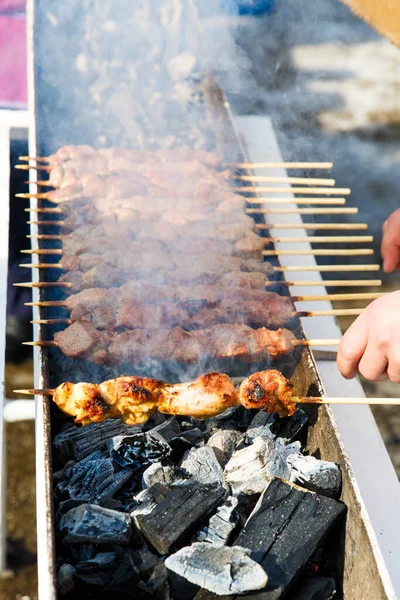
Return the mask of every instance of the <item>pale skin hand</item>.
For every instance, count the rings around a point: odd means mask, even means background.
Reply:
[[[383,260],[383,265],[384,271],[388,273],[400,268],[400,208],[399,210],[394,211],[385,222],[382,227],[383,233],[381,248],[381,252]]]
[[[388,378],[394,382],[400,383],[400,290],[380,298],[371,303],[354,322],[343,336],[339,347],[337,361],[338,367],[344,377],[353,378],[358,371],[368,379],[375,381],[383,380]]]

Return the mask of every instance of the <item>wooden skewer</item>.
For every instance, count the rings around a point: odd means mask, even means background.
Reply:
[[[262,230],[281,229],[293,229],[316,230],[364,230],[368,229],[368,224],[364,223],[303,223],[299,224],[283,223],[274,223],[276,224],[268,223],[269,224],[261,223],[256,223],[255,225],[256,229]]]
[[[60,226],[64,225],[65,221],[61,220],[46,220],[44,221],[27,221],[27,224],[33,224],[41,226]]]
[[[19,160],[26,161],[32,161],[30,160],[49,162],[51,158],[47,157],[42,157],[38,156],[34,157],[28,156],[18,156]]]
[[[48,173],[50,173],[54,166],[49,164],[48,166],[42,165],[23,165],[17,164],[19,165],[15,165],[15,168],[19,170],[29,171],[30,170],[34,170],[38,171],[42,170]]]
[[[365,300],[373,300],[385,295],[387,293],[377,292],[372,292],[370,293],[352,293],[348,294],[344,293],[332,294],[319,295],[299,296],[290,296],[291,300],[295,302],[312,301],[342,301]]]
[[[288,193],[320,195],[350,195],[351,191],[349,188],[336,188],[322,187],[318,188],[296,187],[288,187],[284,188],[280,187],[258,186],[240,186],[233,189],[237,192],[258,193]]]
[[[58,281],[54,282],[32,282],[14,283],[13,285],[17,287],[32,288],[51,288],[56,287],[71,288],[72,286],[73,285],[69,282],[63,282]]]
[[[50,183],[48,182],[51,180],[37,180],[35,181],[26,181],[23,183],[28,184],[34,183],[36,186],[53,187],[55,187]]]
[[[36,207],[34,208],[24,208],[25,213],[26,212],[45,213],[53,213],[62,214],[62,209],[57,207],[51,207],[53,208],[45,207]]]
[[[373,236],[314,236],[298,237],[294,236],[292,237],[272,237],[264,238],[270,243],[307,243],[305,242],[314,243],[349,243],[347,242],[356,243],[366,243],[373,242]]]
[[[370,255],[374,254],[374,249],[363,248],[361,249],[340,249],[302,250],[266,250],[262,252],[262,256],[300,256],[304,255],[319,256],[351,256]]]
[[[35,249],[23,250],[19,251],[24,254],[28,254],[30,255],[34,254],[41,255],[62,255],[64,250],[60,249],[47,249],[41,248],[39,249]]]
[[[237,180],[254,182],[277,183],[286,183],[306,185],[315,186],[313,185],[330,186],[335,186],[335,179],[315,178],[287,177],[262,176],[252,175],[237,175],[232,177],[232,179]]]
[[[328,287],[367,287],[382,286],[382,280],[370,280],[366,279],[364,280],[333,280],[311,281],[266,281],[265,284],[268,287],[276,286],[277,285],[287,287],[303,286],[306,287],[317,287],[321,286]]]
[[[274,267],[274,270],[279,272],[296,271],[318,271],[322,272],[339,271],[380,271],[380,264],[356,264],[354,265],[319,265],[301,266],[297,265],[287,266],[278,266]]]
[[[249,199],[249,203],[254,204],[290,204],[299,205],[303,204],[320,205],[343,205],[347,202],[345,198],[322,198],[300,197],[279,198],[267,197],[258,197]]]
[[[43,234],[39,234],[37,235],[27,235],[26,237],[30,239],[49,240],[53,240],[62,241],[62,239],[63,239],[61,235]]]
[[[308,403],[315,404],[357,404],[380,405],[400,405],[400,398],[369,398],[365,397],[361,398],[341,397],[292,397],[290,402],[297,404],[299,403],[304,404]],[[54,396],[56,389],[44,388],[42,389],[28,389],[12,390],[17,394],[48,396]],[[33,342],[33,344],[41,344],[38,342]]]
[[[64,270],[62,266],[58,263],[38,263],[34,264],[24,263],[19,265],[21,267],[29,268],[48,269],[52,268],[62,270]]]
[[[293,317],[305,317],[340,316],[357,316],[363,312],[365,308],[353,308],[349,309],[337,309],[323,310],[301,311],[297,311],[292,314]]]
[[[328,214],[326,215],[335,214],[358,214],[358,207],[346,207],[342,208],[275,208],[249,208],[245,210],[246,214],[300,214],[307,215]]]
[[[71,319],[63,318],[57,318],[53,319],[45,319],[33,320],[29,323],[36,324],[50,325],[59,324],[68,324],[68,325],[72,324],[72,320]]]
[[[330,169],[334,166],[332,162],[306,162],[245,162],[232,164],[237,168],[240,169],[269,168],[282,168],[305,169]]]
[[[58,343],[57,342],[53,340],[54,341],[38,341],[22,342],[23,345],[25,345],[37,347],[58,347]]]
[[[304,346],[308,347],[315,346],[338,346],[340,343],[340,339],[301,339],[297,340],[293,340],[292,343],[295,346]]]
[[[41,199],[46,199],[50,201],[49,197],[47,192],[43,193],[34,193],[36,194],[28,193],[19,193],[15,194],[15,197],[18,198],[28,199],[32,198]]]
[[[37,307],[68,307],[69,303],[68,302],[64,300],[65,301],[46,301],[30,302],[26,302],[25,304],[26,306]]]

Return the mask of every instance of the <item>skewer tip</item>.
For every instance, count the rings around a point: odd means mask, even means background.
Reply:
[[[49,396],[54,395],[55,390],[53,389],[43,388],[45,389],[25,389],[13,390],[13,392],[17,394],[34,395],[40,395]]]

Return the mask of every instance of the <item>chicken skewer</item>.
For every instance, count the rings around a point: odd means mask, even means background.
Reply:
[[[75,422],[85,425],[102,421],[109,418],[121,418],[127,425],[134,425],[146,422],[157,410],[164,414],[190,416],[200,419],[206,419],[220,414],[228,408],[236,407],[242,404],[246,409],[255,408],[278,413],[281,417],[294,414],[296,399],[292,397],[293,385],[277,371],[269,370],[256,373],[245,379],[237,390],[228,375],[213,372],[204,374],[191,382],[173,384],[154,379],[132,376],[122,376],[99,384],[81,383],[75,384],[68,382],[62,384],[55,389],[33,390],[17,390],[18,393],[50,395],[57,406],[65,413],[75,417]]]
[[[188,383],[173,384],[153,379],[131,376],[123,376],[98,384],[66,382],[54,389],[32,389],[14,390],[15,393],[34,395],[51,396],[56,405],[65,413],[76,418],[75,422],[84,425],[100,422],[108,418],[120,418],[130,426],[146,422],[157,410],[165,414],[173,415],[190,416],[199,419],[211,418],[222,413],[228,408],[241,405],[248,409],[257,409],[272,413],[276,412],[281,417],[292,416],[298,403],[326,404],[330,403],[345,404],[400,404],[400,398],[345,398],[297,397],[293,395],[293,384],[276,370],[268,370],[254,373],[243,381],[237,389],[228,375],[217,373],[207,373]]]

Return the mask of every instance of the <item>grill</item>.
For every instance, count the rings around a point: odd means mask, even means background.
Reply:
[[[31,105],[34,109],[30,143],[30,154],[44,156],[69,143],[97,143],[90,126],[96,123],[96,115],[86,108],[79,114],[76,103],[74,73],[71,58],[68,54],[68,28],[76,24],[76,8],[66,15],[67,27],[60,27],[47,1],[30,1],[31,67]],[[388,541],[383,551],[377,542],[376,523],[370,520],[359,485],[355,477],[358,465],[352,465],[332,411],[325,407],[307,409],[310,420],[306,449],[311,453],[319,453],[323,459],[337,462],[341,467],[343,478],[342,498],[348,507],[346,533],[335,559],[338,569],[342,562],[344,594],[346,598],[395,598],[390,564],[385,564],[386,555],[394,550]],[[55,573],[54,510],[53,503],[51,445],[59,426],[49,401],[37,401],[37,469],[39,564],[39,599],[56,598]],[[209,77],[202,80],[202,89],[209,127],[216,139],[219,155],[229,162],[244,162],[263,159],[251,121],[233,119],[227,100],[216,84]],[[322,395],[326,386],[325,375],[332,366],[325,363],[321,366],[323,383],[313,355],[306,347],[302,352],[298,348],[292,360],[278,363],[277,367],[293,380],[298,395],[314,394]],[[34,347],[35,386],[40,388],[58,385],[62,380],[73,379],[73,373],[85,368],[73,361],[60,363],[57,355],[42,347]],[[393,481],[393,474],[387,464],[387,458],[380,447],[381,471],[385,477],[384,489],[392,492],[390,512],[400,495]],[[65,36],[66,47],[50,62],[46,42],[55,31]],[[112,145],[128,143],[119,129],[113,132],[111,125],[107,132],[107,144]],[[47,270],[34,273],[34,281],[55,280],[58,273]],[[68,73],[69,86],[62,85],[56,72],[57,64],[62,64],[61,72]],[[306,337],[301,322],[297,319],[292,329],[298,338]],[[41,326],[35,326],[35,339],[46,339],[49,331]],[[34,301],[49,299],[49,294],[34,289]],[[233,363],[227,366],[228,374],[246,376],[242,369],[240,373]],[[372,424],[368,421],[367,430],[373,437],[370,450],[375,449],[376,437]],[[279,151],[275,148],[267,158],[279,162]],[[33,236],[45,232],[33,224],[30,230]],[[316,265],[313,256],[301,260],[301,264]],[[34,320],[48,316],[34,308]],[[270,223],[270,215],[267,222],[261,214],[257,219],[260,225]],[[301,225],[301,217],[290,215],[288,219]],[[311,325],[306,324],[307,337],[319,338],[310,331]],[[339,423],[344,419],[342,411],[334,411]],[[362,561],[354,557],[355,549],[364,556]],[[314,271],[309,278],[317,280],[321,277]],[[269,132],[271,148],[274,144],[273,133]],[[37,213],[31,212],[31,221],[36,221]],[[289,266],[284,257],[278,265]],[[100,380],[102,371],[98,369],[95,376]],[[31,208],[36,209],[38,205],[33,199]],[[32,248],[37,250],[37,241],[33,240]],[[63,115],[63,125],[59,126],[60,115]],[[357,393],[349,391],[349,395],[361,395]],[[256,209],[259,204],[249,204]],[[364,410],[361,415],[368,420]],[[91,12],[88,5],[84,10]],[[278,177],[286,174],[277,172]],[[47,227],[45,233],[52,233]],[[337,337],[336,330],[331,337]]]

